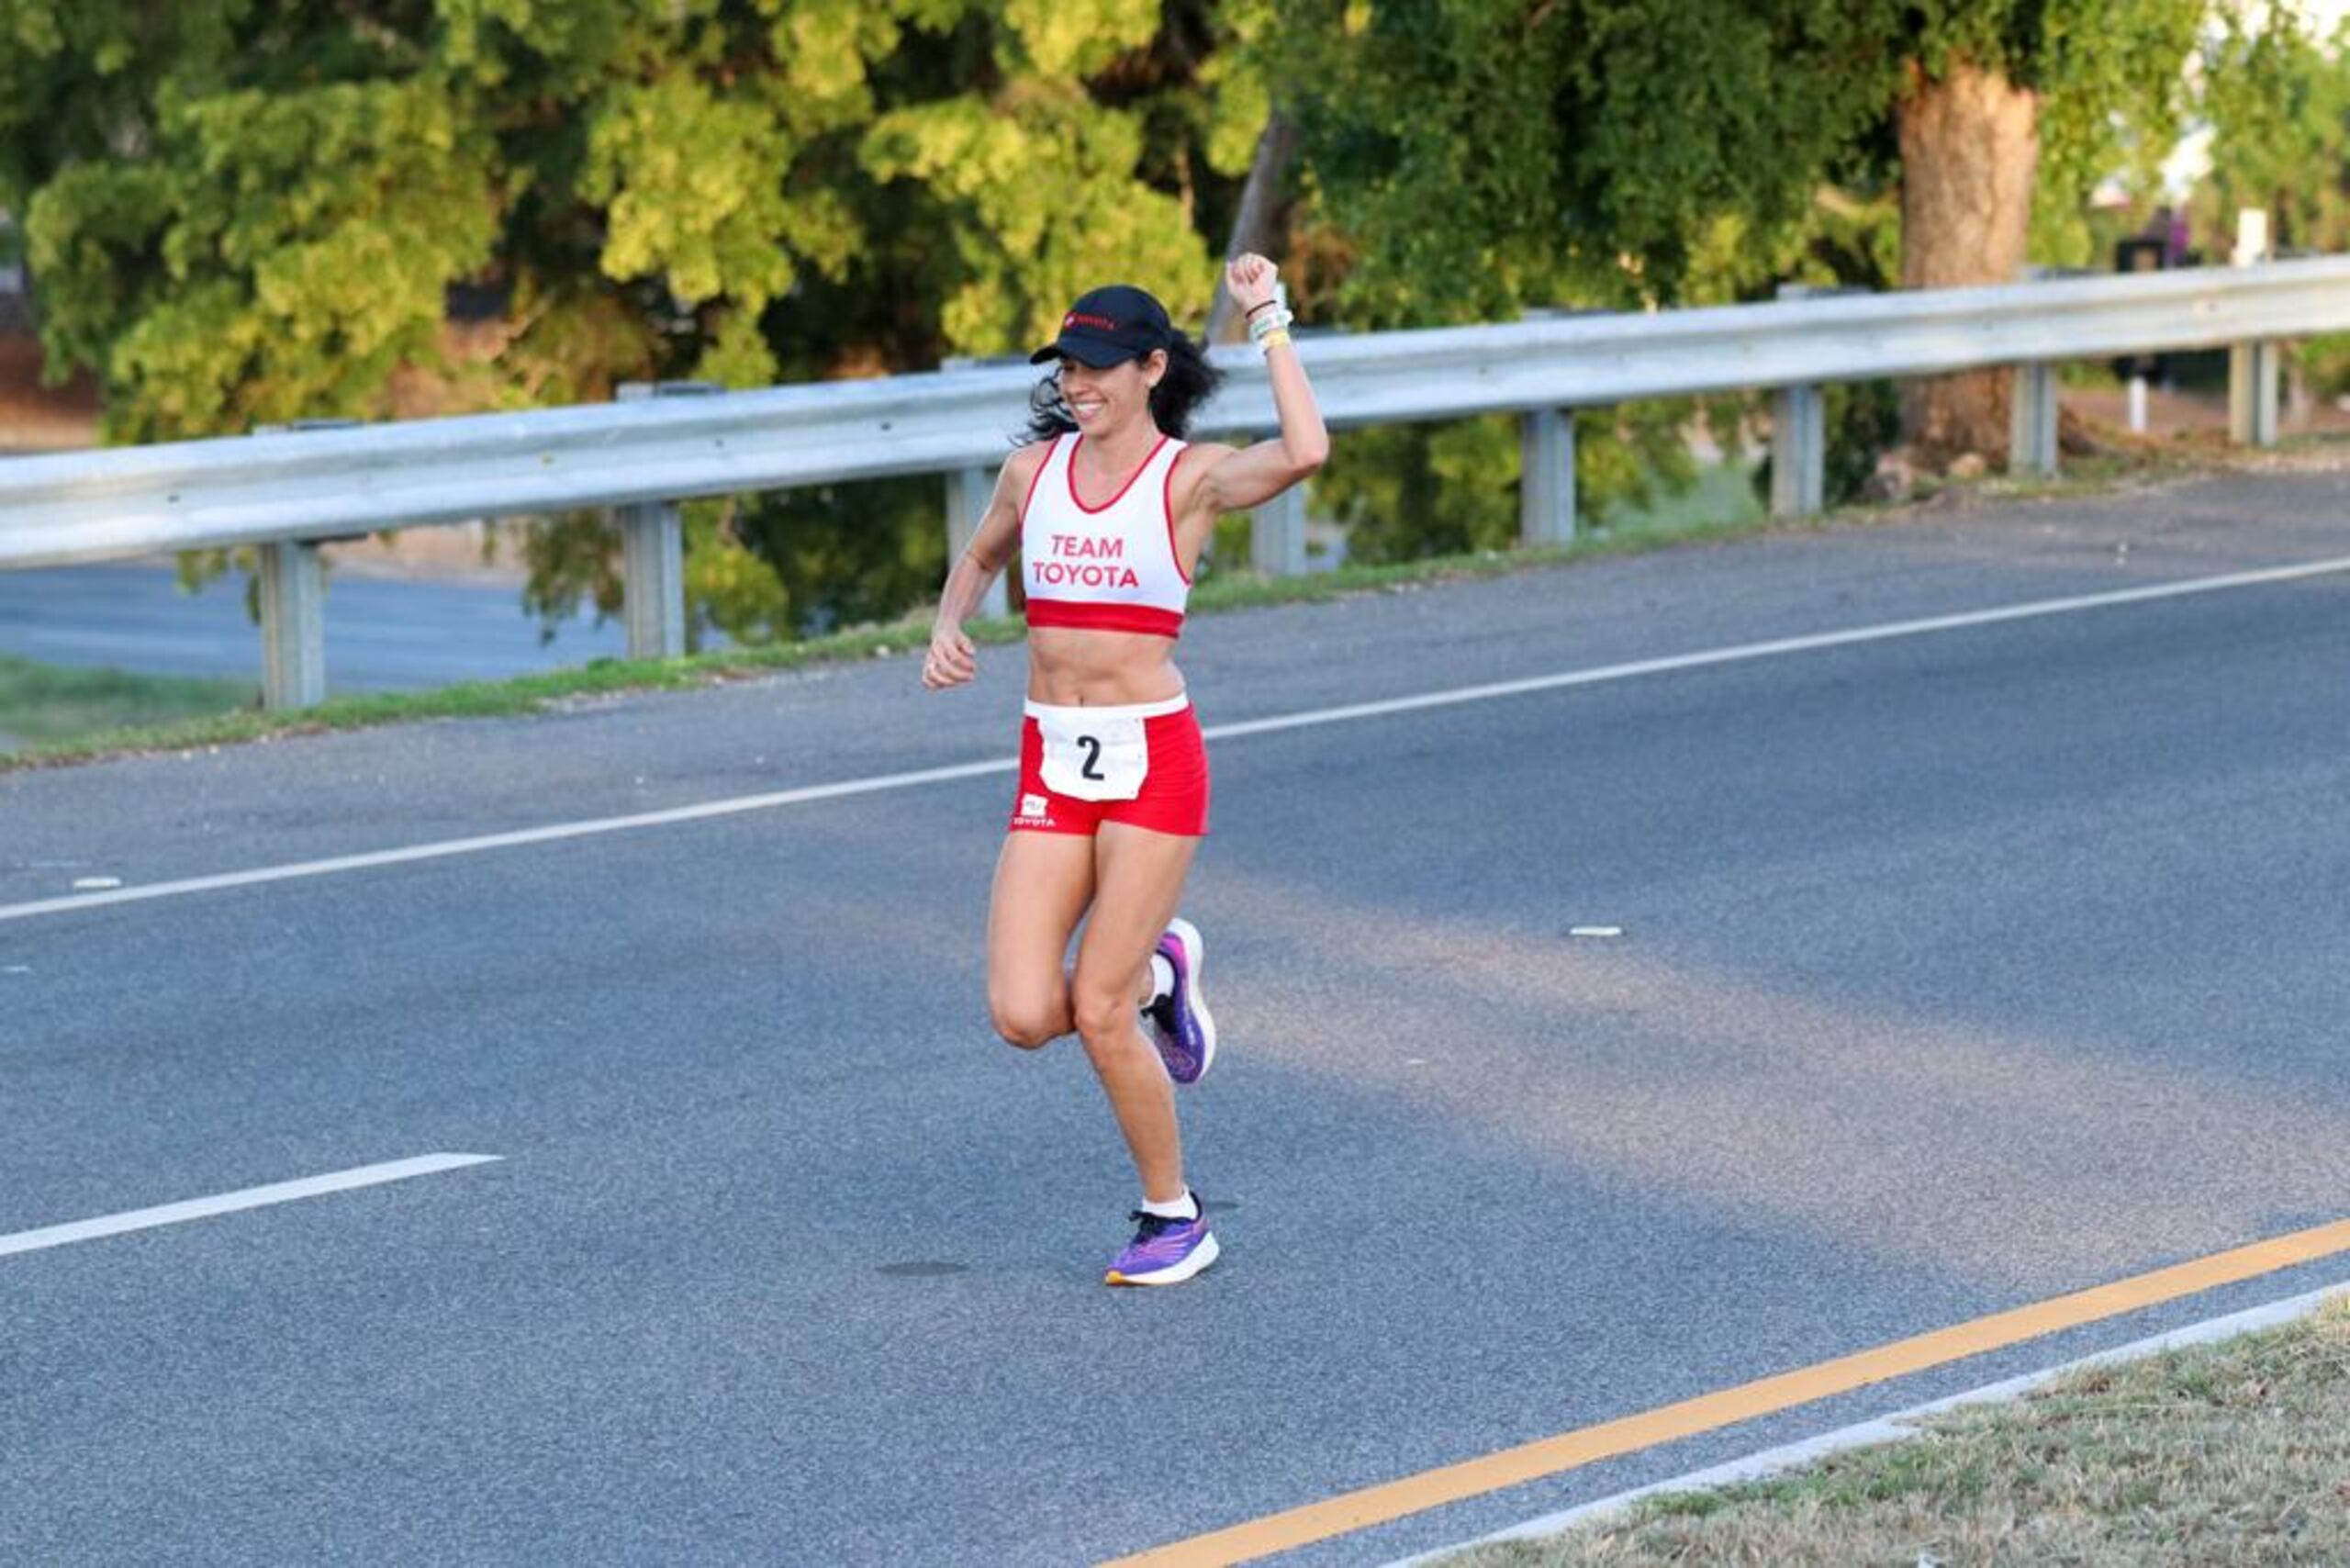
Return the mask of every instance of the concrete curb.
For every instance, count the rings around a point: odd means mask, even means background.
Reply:
[[[1543,1516],[1493,1533],[1393,1562],[1386,1568],[1428,1568],[1454,1553],[1503,1541],[1537,1540],[1618,1514],[1639,1501],[1656,1495],[1698,1491],[1769,1477],[1835,1453],[1915,1437],[1917,1421],[1958,1406],[2013,1399],[2048,1382],[2085,1368],[2135,1360],[2171,1350],[2225,1339],[2309,1316],[2329,1299],[2350,1293],[2349,1280],[2273,1303],[2207,1320],[1797,1441]]]

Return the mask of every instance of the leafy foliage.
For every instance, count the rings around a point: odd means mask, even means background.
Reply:
[[[1891,112],[1906,84],[1963,59],[1995,65],[2042,95],[2041,259],[2084,261],[2078,196],[2116,154],[2167,146],[2178,72],[2204,0],[0,0],[0,207],[23,215],[52,370],[92,366],[105,382],[109,438],[152,441],[327,414],[373,419],[602,399],[622,380],[692,376],[732,386],[900,371],[1024,348],[1081,288],[1116,277],[1154,289],[1182,320],[1201,318],[1259,127],[1277,102],[1304,131],[1286,271],[1313,319],[1364,329],[1506,318],[1529,307],[1632,308],[1758,297],[1781,280],[1885,286],[1900,274]],[[739,638],[783,636],[897,610],[934,586],[943,538],[940,485],[928,479],[689,508],[688,572],[698,623]],[[1503,419],[1348,436],[1316,495],[1371,559],[1502,543],[1516,532],[1516,431]],[[2308,61],[2234,28],[2206,62],[2230,80],[2300,84],[2275,103],[2246,86],[2223,109],[2256,131],[2228,178],[2277,180],[2342,108]],[[1686,479],[1685,405],[1579,415],[1579,490],[1589,511]],[[618,603],[608,522],[554,519],[533,537],[533,601],[545,615]]]
[[[2204,117],[2215,127],[2210,170],[2189,205],[2190,222],[2211,253],[2225,255],[2234,244],[2237,212],[2251,207],[2270,214],[2272,244],[2280,251],[2339,252],[2350,245],[2350,22],[2321,40],[2294,7],[2279,4],[2255,25],[2235,11],[2225,12],[2206,47],[2200,73]],[[2333,398],[2350,391],[2350,334],[2329,334],[2290,346],[2296,370],[2320,396]]]
[[[2325,42],[2314,38],[2293,8],[2278,6],[2256,28],[2237,12],[2224,12],[2202,56],[2202,109],[2214,128],[2210,174],[2197,192],[2191,217],[2211,251],[2223,255],[2233,243],[2236,212],[2255,207],[2269,212],[2275,246],[2335,252],[2350,244],[2350,62],[2343,53],[2350,39],[2350,23]]]
[[[2142,182],[2177,143],[2188,106],[2186,65],[2197,48],[2199,28],[2214,8],[2203,0],[2008,0],[2009,36],[2001,55],[2020,82],[2040,93],[2041,154],[2032,212],[2032,256],[2045,264],[2074,266],[2096,264],[2087,200],[2098,181],[2118,168],[2137,171]]]
[[[1355,326],[1404,326],[1505,318],[1528,306],[1638,308],[1760,297],[1780,280],[1886,287],[1901,276],[1893,116],[1912,84],[1965,62],[1998,68],[2041,95],[2046,260],[2086,260],[2087,237],[2073,222],[2089,182],[2130,139],[2165,146],[2202,0],[1966,0],[1928,6],[1889,0],[1310,0],[1282,7],[1284,24],[1264,66],[1305,131],[1325,243],[1319,281],[1339,315]],[[1427,498],[1459,514],[1431,526],[1446,541],[1491,530],[1494,510],[1449,486]],[[1837,430],[1855,442],[1881,428],[1864,397]],[[1606,465],[1616,431],[1604,426],[1579,456]],[[1415,450],[1413,472],[1436,473],[1448,465],[1434,450]],[[1488,437],[1494,464],[1515,470],[1507,444]]]
[[[140,441],[231,432],[302,417],[383,418],[609,398],[619,380],[688,376],[735,385],[920,368],[947,354],[997,354],[1034,342],[1082,287],[1118,276],[1157,290],[1180,315],[1203,313],[1214,275],[1207,235],[1226,222],[1248,151],[1225,131],[1225,100],[1261,115],[1262,85],[1218,49],[1227,30],[1198,0],[421,0],[161,6],[143,0],[0,0],[0,206],[24,212],[51,370],[90,365],[105,382],[108,438]],[[692,590],[707,619],[739,634],[789,633],[866,601],[851,586],[808,592],[808,562],[935,564],[941,498],[931,482],[916,502],[834,517],[838,499],[745,499],[693,529]],[[610,600],[610,528],[572,519],[542,529],[532,548],[542,610]],[[809,522],[829,518],[829,543],[783,543]],[[881,573],[889,593],[904,589],[903,565]]]
[[[1331,221],[1362,241],[1344,293],[1349,319],[1378,326],[1502,318],[1528,304],[1627,308],[1729,298],[1767,280],[1755,252],[1707,251],[1718,222],[1733,216],[1767,249],[1778,230],[1802,220],[1814,187],[1887,104],[1897,81],[1881,34],[1857,18],[1870,7],[1721,0],[1571,0],[1531,7],[1506,0],[1370,5],[1352,0],[1288,6],[1271,71],[1304,127]]]

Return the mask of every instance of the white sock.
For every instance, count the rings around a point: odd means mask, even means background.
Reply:
[[[1163,954],[1152,953],[1149,963],[1153,990],[1150,997],[1145,1005],[1171,994],[1175,980],[1174,970],[1169,959]]]
[[[1140,1205],[1144,1213],[1160,1217],[1180,1220],[1187,1220],[1198,1217],[1201,1213],[1194,1195],[1187,1187],[1181,1198],[1169,1203],[1156,1203],[1147,1200]]]

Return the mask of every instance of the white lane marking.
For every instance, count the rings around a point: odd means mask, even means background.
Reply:
[[[2086,610],[2283,582],[2350,571],[2350,556],[2314,562],[1785,638],[1206,727],[1207,739],[1227,739],[1605,683],[1641,677]],[[700,820],[1014,771],[1017,758],[1004,758],[843,781],[629,815],[579,822],[0,906],[0,921],[307,878]]]
[[[934,768],[724,800],[619,817],[582,821],[467,838],[125,888],[112,891],[60,897],[0,907],[0,921],[420,861],[686,822],[1016,770],[1018,759],[1005,759]]]
[[[438,1153],[428,1155],[31,1230],[0,1237],[0,1257],[335,1193],[500,1160],[502,1156]]]
[[[1205,730],[1207,737],[1238,736],[1615,681],[1633,678],[2146,601],[2274,583],[2350,570],[2350,557],[2140,588],[2070,597],[1750,644],[1415,696],[1368,702],[1264,720],[1239,722]]]

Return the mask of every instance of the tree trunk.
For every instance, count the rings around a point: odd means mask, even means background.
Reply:
[[[2004,74],[1960,61],[1939,81],[1930,79],[1912,62],[1908,90],[1896,107],[1902,169],[1902,285],[1914,289],[2017,282],[2024,263],[2038,151],[2036,94],[2013,85]],[[1965,451],[2003,458],[2009,443],[2010,375],[2002,369],[1918,380],[1904,388],[1903,437],[1922,459],[1940,465]]]
[[[1225,254],[1227,260],[1250,252],[1273,257],[1282,232],[1285,203],[1281,198],[1281,183],[1297,147],[1298,132],[1290,119],[1276,109],[1270,112],[1246,181]],[[1233,302],[1219,275],[1204,334],[1205,342],[1237,341],[1243,330]]]

